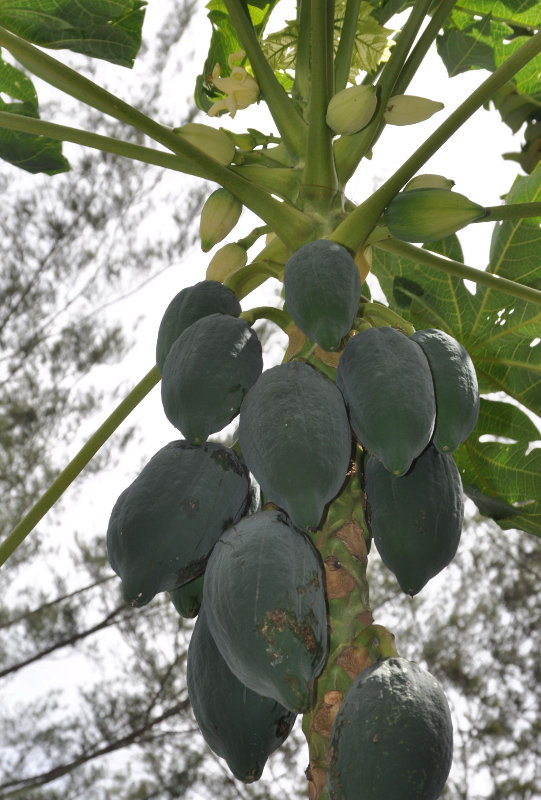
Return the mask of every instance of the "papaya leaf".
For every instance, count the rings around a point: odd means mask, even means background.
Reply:
[[[54,49],[67,49],[126,67],[132,67],[141,43],[141,32],[145,12],[146,0],[100,0],[90,3],[82,3],[78,0],[0,0],[0,25],[36,45]]]
[[[358,75],[360,71],[371,72],[375,71],[380,63],[388,59],[391,45],[389,38],[393,31],[381,25],[373,14],[373,10],[369,3],[362,3],[357,22],[357,26],[349,78],[352,83]],[[284,28],[267,36],[262,43],[262,48],[274,71],[278,73],[286,70],[295,68],[298,33],[298,25],[297,20],[289,20]],[[338,46],[345,10],[346,0],[337,0],[335,7],[334,50]]]
[[[484,16],[491,13],[493,18],[514,26],[537,29],[541,22],[541,7],[538,0],[461,0],[460,7],[462,11],[467,11],[471,16],[476,15]]]
[[[478,423],[473,433],[454,455],[462,478],[465,491],[477,505],[481,513],[496,520],[503,529],[517,528],[541,537],[541,434],[532,421],[520,408],[511,404],[482,398]],[[539,445],[531,447],[535,441]]]
[[[512,31],[508,26],[496,21],[489,15],[478,20],[472,19],[469,14],[454,13],[451,18],[453,25],[447,26],[442,35],[437,38],[437,49],[450,77],[472,69],[485,69],[493,72],[496,66],[495,62],[494,49],[497,44],[504,36],[508,36]]]
[[[540,99],[541,95],[541,85],[540,81],[541,67],[541,55],[537,55],[524,67],[514,76],[514,82],[520,94],[534,96]],[[526,36],[518,36],[506,42],[502,40],[496,43],[494,50],[496,66],[499,66],[504,62],[523,44],[530,38]]]
[[[69,170],[69,164],[63,155],[61,142],[47,137],[17,132],[0,127],[0,158],[31,173],[43,172],[50,175]],[[39,118],[37,95],[32,81],[19,69],[3,60],[0,54],[0,93],[13,98],[15,102],[6,102],[0,97],[0,111]]]

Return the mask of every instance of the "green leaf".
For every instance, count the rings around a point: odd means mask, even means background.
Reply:
[[[514,82],[520,94],[541,98],[541,83],[540,79],[541,71],[541,55],[538,55],[514,76]],[[494,50],[496,67],[508,59],[519,47],[527,41],[529,37],[522,36],[518,36],[507,42],[501,40],[496,43]]]
[[[46,137],[17,132],[0,127],[0,158],[31,173],[43,172],[52,175],[69,170],[69,164],[62,154],[62,142]],[[39,119],[37,95],[33,83],[23,72],[3,60],[0,54],[0,93],[12,97],[16,102],[7,103],[0,98],[0,111],[23,115]]]
[[[541,21],[541,7],[538,0],[461,0],[460,5],[460,10],[470,12],[470,15],[479,15],[484,16],[492,13],[493,18],[511,25],[527,28],[535,29],[540,27]]]
[[[493,518],[504,529],[517,528],[541,537],[541,447],[537,446],[530,450],[533,442],[540,442],[541,434],[527,415],[517,407],[507,403],[482,399],[478,424],[470,437],[454,455],[461,474],[465,491],[476,504],[482,513]],[[500,441],[504,436],[507,441]]]
[[[495,20],[489,15],[477,20],[472,19],[469,15],[455,12],[452,16],[449,24],[442,35],[437,38],[437,49],[450,77],[472,69],[485,69],[493,72],[496,66],[494,50],[503,39],[513,33],[507,25]]]
[[[99,0],[83,3],[78,0],[0,0],[0,24],[12,32],[37,45],[54,49],[67,49],[89,56],[103,59],[125,67],[132,67],[141,43],[141,31],[145,12],[146,0]]]

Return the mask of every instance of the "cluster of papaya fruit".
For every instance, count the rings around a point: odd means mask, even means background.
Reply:
[[[162,447],[115,503],[109,522],[107,544],[109,563],[121,578],[126,602],[140,607],[165,590],[182,616],[197,617],[188,653],[188,688],[194,714],[205,739],[241,781],[258,780],[269,755],[287,738],[297,714],[309,712],[315,705],[317,681],[326,664],[329,647],[328,603],[322,559],[309,534],[323,525],[329,503],[340,494],[353,460],[361,450],[361,482],[366,495],[370,530],[385,564],[394,572],[403,590],[413,595],[450,562],[457,548],[464,516],[460,478],[451,454],[475,426],[479,403],[475,371],[463,346],[438,330],[419,331],[410,337],[391,327],[356,329],[355,322],[361,298],[361,281],[355,261],[344,247],[323,239],[303,247],[287,261],[284,271],[285,304],[292,321],[317,347],[337,354],[336,382],[303,360],[291,360],[263,372],[262,347],[254,330],[241,316],[241,306],[232,291],[219,282],[207,279],[178,293],[166,310],[159,329],[156,352],[165,415],[185,437]],[[330,738],[329,785],[332,798],[356,798],[354,783],[344,785],[342,761],[352,759],[351,730],[357,730],[359,698],[371,691],[371,710],[382,734],[387,724],[386,703],[402,690],[403,768],[411,778],[411,746],[416,740],[437,741],[418,762],[418,790],[402,796],[435,800],[446,780],[450,763],[451,722],[443,692],[431,676],[400,658],[386,660],[361,673],[344,700]],[[238,441],[232,449],[206,440],[239,416]],[[370,797],[377,797],[390,770],[378,761]],[[372,770],[369,757],[362,770]]]

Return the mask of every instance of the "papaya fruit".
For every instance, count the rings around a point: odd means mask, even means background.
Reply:
[[[129,605],[136,607],[146,605],[159,591],[171,591],[196,578],[203,573],[210,552],[223,531],[243,515],[249,501],[249,476],[246,468],[233,451],[222,445],[210,443],[199,447],[179,439],[168,444],[153,456],[130,486],[121,493],[112,510],[107,531],[107,553],[111,568],[121,577],[124,596]]]
[[[396,476],[405,474],[414,460],[426,447],[431,438],[435,421],[436,408],[432,375],[426,358],[407,336],[390,327],[364,329],[346,342],[337,370],[337,385],[343,394],[354,433],[364,448],[381,460],[387,470]]]
[[[187,660],[187,689],[192,709],[200,730],[207,744],[219,757],[224,758],[234,777],[245,783],[252,783],[260,778],[269,755],[282,745],[292,728],[297,716],[272,699],[254,692],[239,681],[231,671],[222,657],[211,635],[203,605],[196,622],[189,644]]]
[[[262,348],[256,333],[245,320],[225,314],[211,314],[196,321],[175,340],[167,356],[162,371],[161,394],[163,408],[167,417],[173,425],[179,429],[191,444],[200,444],[204,442],[210,434],[221,430],[237,416],[245,393],[253,385],[263,369]]]
[[[441,453],[430,444],[422,455],[418,457],[407,474],[399,478],[392,477],[378,460],[369,456],[365,465],[364,476],[367,501],[367,522],[379,553],[384,563],[395,575],[402,590],[411,595],[418,593],[428,581],[449,564],[457,551],[463,525],[464,509],[462,485],[458,469],[451,455]]]
[[[237,317],[241,314],[241,306],[233,291],[214,280],[204,280],[180,291],[167,306],[159,326],[156,348],[156,363],[161,374],[168,353],[172,345],[178,336],[195,321],[210,314],[217,313],[227,314]]]
[[[169,592],[169,596],[172,603],[180,616],[187,619],[191,619],[197,616],[201,605],[203,586],[204,574],[193,580]]]
[[[361,282],[359,272],[354,260],[348,250],[335,242],[322,239],[304,245],[289,258],[285,265],[283,278],[286,308],[298,328],[310,339],[315,342],[324,350],[331,351],[338,349],[342,340],[351,328],[359,305],[361,293]]]
[[[331,731],[329,746],[328,789],[332,800],[399,800],[437,800],[444,787],[451,767],[453,730],[449,708],[444,692],[435,678],[415,663],[399,657],[392,657],[377,662],[360,673],[353,681],[341,705]]]
[[[352,446],[350,429],[342,396],[333,383],[310,366],[299,362],[290,362],[271,368],[263,373],[246,395],[241,407],[239,422],[239,441],[244,460],[260,485],[265,499],[285,510],[296,526],[302,529],[318,528],[326,504],[336,496],[344,481],[349,464]]]
[[[229,528],[220,538],[209,559],[205,573],[203,600],[211,633],[222,656],[235,676],[252,690],[275,700],[295,713],[307,712],[314,704],[316,680],[325,665],[327,654],[327,618],[323,568],[317,551],[307,535],[293,527],[287,516],[279,510],[266,510],[244,518]]]
[[[443,188],[418,188],[398,193],[385,210],[385,222],[391,234],[397,239],[409,242],[419,242],[423,243],[437,241],[446,237],[486,215],[486,209],[459,193]]]
[[[475,427],[479,414],[480,401],[477,377],[474,365],[466,349],[456,340],[445,332],[435,329],[417,330],[410,338],[420,345],[429,363],[433,378],[436,402],[436,419],[432,443],[442,452],[452,453],[462,443],[466,440]]]

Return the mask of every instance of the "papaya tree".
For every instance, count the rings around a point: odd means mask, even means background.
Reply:
[[[208,5],[212,34],[193,97],[209,120],[170,129],[39,48],[64,48],[131,67],[140,46],[145,2],[92,3],[87,17],[76,2],[29,2],[0,5],[0,44],[16,62],[2,62],[0,91],[12,99],[0,107],[0,155],[29,172],[59,173],[69,168],[61,144],[65,141],[217,183],[201,214],[201,246],[207,252],[230,236],[245,207],[260,219],[251,233],[216,250],[201,281],[172,297],[157,334],[156,362],[0,546],[2,562],[9,557],[136,405],[160,380],[164,412],[183,437],[158,450],[110,511],[105,547],[129,607],[143,607],[167,591],[181,616],[197,617],[188,654],[188,690],[195,717],[208,744],[238,778],[248,784],[260,778],[267,757],[285,741],[298,714],[309,744],[308,793],[313,800],[389,797],[434,800],[443,792],[452,760],[452,724],[447,700],[439,683],[415,662],[400,656],[398,643],[370,602],[366,568],[373,546],[405,594],[413,596],[452,562],[462,534],[465,495],[502,528],[540,536],[541,458],[538,443],[541,276],[536,252],[539,233],[541,6],[537,3],[414,0],[298,0],[295,18],[269,35],[265,33],[279,0],[213,0]],[[522,169],[503,200],[488,206],[453,190],[452,178],[423,172],[424,166],[478,110],[492,102],[514,132],[525,126],[522,152],[509,155]],[[490,73],[369,196],[357,204],[347,196],[349,181],[378,157],[386,126],[414,125],[441,111],[441,102],[407,92],[434,43],[450,75],[481,68]],[[42,120],[31,75],[149,138],[153,145]],[[487,269],[465,265],[457,230],[495,222]],[[281,328],[289,340],[281,364],[266,370],[254,322],[264,319]],[[266,104],[276,131],[231,131],[226,121],[255,103]],[[250,307],[250,294],[272,278],[283,284],[284,304]],[[238,417],[238,431],[230,447],[211,440]]]

